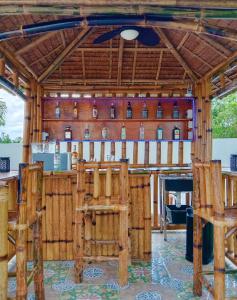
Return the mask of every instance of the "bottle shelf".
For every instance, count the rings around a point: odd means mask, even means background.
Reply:
[[[118,139],[96,139],[84,140],[86,139],[80,140],[75,139],[73,140],[59,140],[59,142],[70,142],[68,143],[77,142],[191,142],[194,140],[188,139],[182,139],[178,140],[166,139],[159,140],[155,139],[143,139],[145,140],[133,139],[124,140]]]
[[[49,118],[47,119],[43,119],[43,121],[52,122],[184,122],[191,121],[194,119],[181,118],[183,119],[175,119],[169,118],[165,119],[59,119]]]

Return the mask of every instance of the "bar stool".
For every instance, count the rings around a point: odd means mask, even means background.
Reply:
[[[22,166],[19,177],[20,180],[18,200],[18,207],[17,211],[8,212],[8,186],[0,186],[0,203],[2,210],[1,230],[0,259],[0,265],[4,264],[0,269],[0,275],[3,275],[2,290],[2,299],[7,299],[7,283],[8,271],[7,266],[8,262],[7,255],[7,231],[16,231],[16,237],[15,241],[16,249],[16,299],[19,300],[27,299],[27,287],[33,279],[36,298],[40,300],[45,300],[43,277],[43,266],[42,243],[42,196],[43,174],[43,165],[40,161],[36,163]],[[27,231],[32,229],[33,243],[33,270],[30,272],[27,271]]]
[[[77,166],[77,198],[75,202],[75,219],[74,242],[75,272],[75,278],[76,282],[82,282],[84,263],[86,261],[95,261],[99,262],[103,261],[118,260],[119,264],[119,284],[122,286],[126,285],[128,281],[128,262],[129,258],[128,225],[128,160],[123,159],[118,162],[105,162],[101,163],[91,162],[86,163],[84,160],[80,160]],[[118,213],[119,217],[118,232],[118,240],[113,241],[103,239],[99,240],[93,239],[92,228],[96,226],[93,215],[104,212],[111,213]],[[99,244],[108,244],[112,242],[118,246],[118,257],[114,256],[94,255],[89,255],[87,251],[94,243],[95,247]],[[86,189],[86,171],[89,171],[93,177],[93,194],[87,194]],[[119,179],[119,195],[112,195],[112,175],[114,175],[118,173]],[[108,230],[108,225],[99,229],[105,233]],[[102,176],[105,175],[105,186],[102,185]],[[100,195],[103,188],[105,190],[104,195]]]
[[[225,269],[225,239],[228,239],[231,235],[236,233],[237,229],[237,208],[225,208],[225,205],[223,197],[223,191],[221,167],[221,161],[215,160],[208,163],[193,162],[194,189],[194,197],[193,201],[194,207],[194,263],[193,286],[194,295],[202,296],[202,284],[204,284],[212,294],[215,300],[221,300],[225,299],[225,274],[232,273],[233,275],[233,270],[229,271]],[[203,223],[207,222],[214,224],[214,271],[202,272],[202,235]],[[213,287],[203,275],[211,275],[214,274],[214,285]]]

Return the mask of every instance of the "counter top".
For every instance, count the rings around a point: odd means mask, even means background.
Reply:
[[[18,171],[9,171],[11,172],[6,172],[0,173],[0,181],[5,181],[13,179],[17,177],[18,177]]]

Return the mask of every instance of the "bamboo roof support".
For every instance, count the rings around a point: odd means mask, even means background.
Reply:
[[[5,59],[3,55],[0,59],[0,76],[5,76]]]
[[[158,66],[156,74],[156,85],[158,85],[158,83],[160,72],[162,62],[163,54],[163,50],[160,54]]]
[[[135,77],[136,67],[137,53],[137,49],[138,43],[136,39],[135,44],[135,50],[133,60],[132,76],[132,81],[134,84]]]
[[[119,47],[118,60],[118,69],[117,84],[120,85],[121,83],[122,76],[122,72],[123,56],[124,40],[124,39],[120,37]]]
[[[165,44],[170,50],[174,56],[183,67],[184,68],[191,79],[192,81],[196,81],[197,79],[196,75],[194,73],[188,65],[183,58],[175,48],[166,35],[162,29],[156,29],[157,32],[162,40]]]
[[[82,66],[82,72],[83,80],[87,79],[86,78],[86,74],[85,63],[84,50],[81,51]]]
[[[226,48],[221,44],[214,40],[210,37],[208,35],[202,34],[203,35],[199,34],[198,37],[201,41],[207,43],[205,44],[211,46],[214,51],[225,58],[227,58],[231,53],[231,51]]]
[[[113,78],[112,77],[112,68],[113,60],[112,62],[113,56],[112,52],[111,50],[109,53],[109,79]],[[112,46],[113,42],[111,38],[110,43],[110,49],[109,47],[110,51],[112,48]],[[112,28],[111,29],[112,31]]]
[[[50,76],[55,69],[56,69],[62,64],[66,57],[72,53],[88,36],[91,33],[92,29],[93,28],[84,28],[72,42],[68,45],[54,61],[43,73],[39,76],[38,81],[41,82],[43,81]]]
[[[189,54],[197,59],[207,66],[208,66],[209,69],[211,69],[214,67],[208,63],[208,62],[203,59],[198,55],[184,46],[182,48],[189,53]]]
[[[41,36],[34,40],[30,43],[25,46],[20,48],[20,49],[15,52],[16,54],[16,56],[22,55],[23,53],[27,52],[41,43],[52,37],[59,32],[52,31],[54,32],[49,32],[45,34],[41,35]]]
[[[184,36],[177,47],[177,50],[180,50],[188,39],[190,35],[190,32],[186,32]]]

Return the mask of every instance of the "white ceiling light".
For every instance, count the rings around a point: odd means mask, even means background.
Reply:
[[[140,33],[136,30],[132,29],[125,29],[127,30],[123,30],[120,34],[123,39],[128,40],[133,40],[137,38],[139,34]]]

